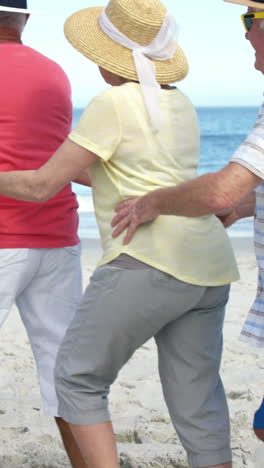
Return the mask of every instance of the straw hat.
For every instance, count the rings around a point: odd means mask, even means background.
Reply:
[[[257,0],[259,1],[251,0],[223,0],[227,2],[241,5],[255,8],[259,9],[264,10],[264,0]]]
[[[78,11],[68,18],[64,27],[65,36],[74,48],[98,65],[115,74],[131,80],[138,80],[134,62],[131,50],[128,49],[109,38],[101,29],[98,20],[104,7],[93,7]],[[150,44],[156,36],[161,28],[167,10],[159,0],[110,0],[105,10],[109,19],[119,31],[133,41],[143,46]],[[188,64],[184,53],[178,45],[174,55],[171,59],[163,61],[153,60],[156,67],[156,79],[161,84],[173,83],[182,80],[188,74]]]
[[[17,13],[23,13],[28,14],[37,13],[30,10],[27,7],[27,0],[0,0],[0,11],[12,12]]]

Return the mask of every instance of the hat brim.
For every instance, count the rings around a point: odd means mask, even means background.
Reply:
[[[99,25],[99,20],[103,7],[93,7],[80,10],[69,17],[66,21],[64,27],[64,32],[67,39],[73,47],[93,62],[111,72],[128,79],[137,81],[138,79],[132,54],[130,50],[110,39],[102,30]],[[183,80],[188,72],[188,63],[185,54],[178,45],[174,55],[171,59],[163,61],[152,60],[156,67],[156,75],[157,81],[161,84],[168,84]]]
[[[41,12],[34,11],[27,9],[16,8],[0,6],[0,11],[12,12],[16,13],[33,14],[38,14]]]
[[[239,4],[239,5],[251,7],[259,9],[264,10],[264,3],[257,2],[249,0],[225,0],[223,1],[235,4]]]

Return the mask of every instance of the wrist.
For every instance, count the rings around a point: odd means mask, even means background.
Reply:
[[[142,198],[143,205],[145,209],[149,212],[151,212],[154,217],[156,217],[160,215],[161,213],[160,209],[161,209],[159,202],[160,201],[159,190],[156,190],[147,194],[143,197]]]

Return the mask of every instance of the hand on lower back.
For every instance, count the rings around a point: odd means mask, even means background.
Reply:
[[[130,242],[138,227],[140,225],[153,220],[159,215],[151,199],[152,198],[144,197],[126,200],[120,203],[116,208],[116,214],[112,221],[111,225],[115,228],[112,234],[114,238],[118,236],[125,230],[127,230],[124,239],[123,243],[127,244]]]

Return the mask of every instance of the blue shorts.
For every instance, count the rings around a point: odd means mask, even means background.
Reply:
[[[260,407],[257,412],[256,412],[254,417],[253,428],[256,429],[264,429],[264,398]]]

